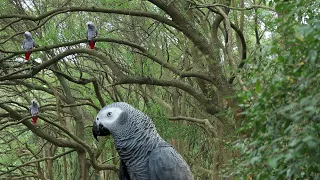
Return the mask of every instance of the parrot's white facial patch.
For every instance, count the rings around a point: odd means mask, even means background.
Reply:
[[[28,31],[27,31],[23,34],[27,37],[32,37],[31,33]]]
[[[90,26],[88,27],[93,26],[94,26],[93,22],[87,22],[87,26]]]
[[[110,125],[116,122],[119,118],[119,117],[123,111],[119,108],[116,108],[112,107],[110,108],[101,110],[98,114],[96,118],[96,120],[97,124],[101,124],[105,126],[105,127],[109,127],[107,126]]]

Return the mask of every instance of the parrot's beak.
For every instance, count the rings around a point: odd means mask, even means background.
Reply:
[[[98,125],[96,122],[96,120],[93,124],[92,132],[95,139],[98,141],[97,136],[106,136],[111,134],[110,131],[101,124]]]

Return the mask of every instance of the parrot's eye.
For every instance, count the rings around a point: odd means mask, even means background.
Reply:
[[[100,118],[96,118],[97,122],[99,119]]]
[[[113,114],[110,112],[109,112],[107,113],[107,117],[109,117]]]

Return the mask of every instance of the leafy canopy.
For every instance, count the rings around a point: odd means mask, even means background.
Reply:
[[[246,75],[248,79],[248,84],[255,88],[250,91],[240,93],[239,97],[242,106],[245,110],[246,121],[240,132],[248,135],[245,139],[236,143],[244,158],[233,164],[237,166],[233,173],[241,177],[253,176],[258,179],[309,178],[320,178],[320,172],[320,93],[319,89],[320,81],[320,63],[319,59],[320,41],[320,1],[303,0],[301,1],[293,1],[277,2],[276,9],[278,16],[276,27],[277,27],[277,34],[272,40],[271,45],[262,47],[261,53],[259,59],[253,59],[248,64],[249,69]],[[274,26],[271,22],[268,26]]]

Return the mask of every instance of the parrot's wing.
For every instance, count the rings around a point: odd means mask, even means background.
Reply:
[[[120,161],[119,176],[119,180],[130,180],[129,174],[128,173],[127,168],[125,164],[121,158],[120,157]]]
[[[96,28],[95,31],[95,37],[93,38],[96,38],[98,34],[98,30]]]
[[[26,45],[26,41],[28,40],[24,39],[23,44],[23,49],[26,50],[27,49]]]
[[[88,40],[88,28],[86,31],[86,37]]]
[[[174,149],[171,147],[159,147],[151,152],[149,157],[149,161],[150,179],[153,180],[165,180],[163,179],[170,180],[193,180],[194,178],[191,172],[189,167],[178,152]]]

